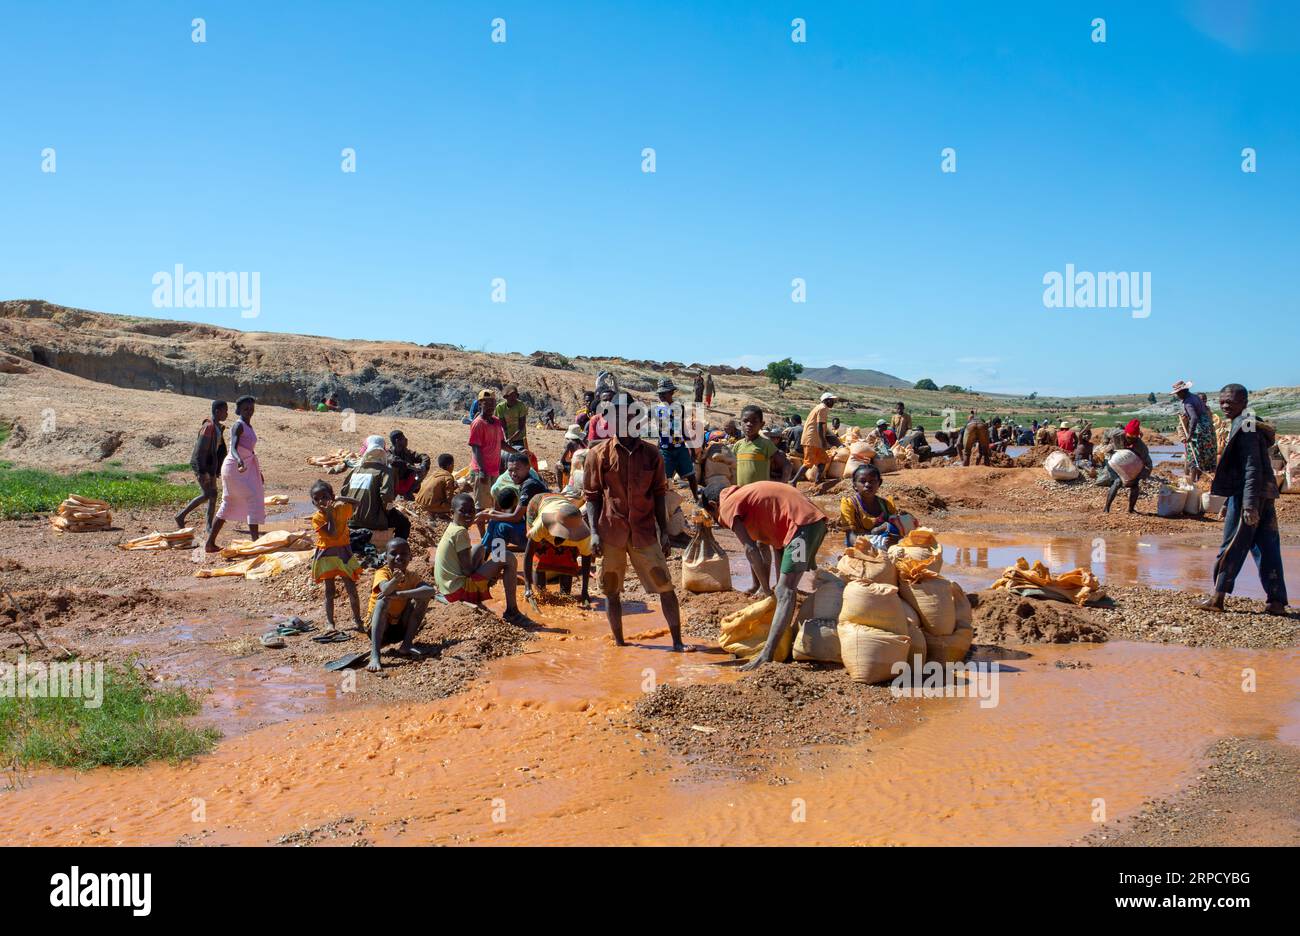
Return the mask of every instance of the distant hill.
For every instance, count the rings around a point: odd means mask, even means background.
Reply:
[[[912,388],[913,382],[871,369],[851,369],[836,365],[822,368],[805,368],[800,377],[822,383],[891,388]]]

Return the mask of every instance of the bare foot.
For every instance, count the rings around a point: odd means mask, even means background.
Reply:
[[[220,547],[209,545],[205,545],[204,550],[205,553],[211,554],[220,553]]]
[[[424,657],[424,653],[413,647],[400,647],[393,652],[400,657],[411,660],[417,660]]]
[[[1214,596],[1210,596],[1201,599],[1193,603],[1193,606],[1201,610],[1219,612],[1224,611],[1222,600]]]
[[[174,518],[176,525],[176,529],[183,529],[185,525],[185,515],[178,513]]]
[[[751,671],[757,669],[766,663],[771,661],[764,659],[761,655],[756,657],[752,660],[740,667],[740,671]]]
[[[372,657],[367,667],[367,671],[373,673],[377,673],[381,671],[382,665],[378,657]]]
[[[1279,616],[1287,616],[1288,610],[1287,605],[1279,603],[1268,603],[1265,608],[1265,613],[1270,615]]]
[[[682,643],[674,643],[672,648],[674,652],[687,653],[692,653],[697,650],[694,646]]]

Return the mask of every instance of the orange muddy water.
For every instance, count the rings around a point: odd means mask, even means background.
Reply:
[[[526,654],[496,661],[469,691],[444,701],[310,714],[229,739],[213,754],[179,767],[37,773],[0,795],[0,843],[260,844],[348,816],[363,823],[369,841],[384,843],[839,844],[1024,844],[1069,842],[1090,831],[1099,809],[1111,820],[1137,809],[1147,797],[1170,794],[1192,778],[1207,744],[1225,734],[1300,738],[1298,651],[1205,650],[1130,643],[1025,648],[1003,654],[994,708],[971,698],[926,699],[918,723],[877,733],[861,745],[800,752],[775,765],[772,778],[744,779],[679,761],[618,720],[645,689],[656,683],[739,679],[721,653],[671,654],[660,614],[628,601],[626,632],[646,635],[624,650],[609,643],[602,614],[544,608],[546,631]],[[1244,669],[1256,671],[1257,691],[1242,691]]]

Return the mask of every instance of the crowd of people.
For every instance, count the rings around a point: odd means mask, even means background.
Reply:
[[[590,580],[597,557],[606,618],[615,644],[624,645],[622,592],[630,565],[647,594],[658,595],[675,651],[690,651],[682,636],[680,610],[669,567],[669,487],[676,480],[715,523],[732,531],[750,563],[755,597],[776,596],[776,613],[766,646],[748,665],[766,663],[793,620],[798,579],[815,565],[828,528],[827,517],[797,486],[821,480],[844,434],[834,392],[825,392],[804,419],[790,416],[768,427],[762,407],[751,404],[714,429],[707,414],[715,389],[711,375],[693,376],[694,407],[676,402],[677,387],[670,377],[657,381],[653,401],[642,403],[621,389],[613,374],[601,373],[565,433],[551,488],[528,438],[529,408],[514,385],[478,391],[467,423],[468,471],[457,477],[454,455],[416,453],[401,430],[368,437],[337,492],[323,480],[312,485],[314,551],[311,580],[323,585],[327,640],[341,633],[335,623],[335,581],[342,583],[355,628],[371,636],[370,670],[381,669],[380,647],[391,642],[402,657],[419,656],[413,642],[431,601],[484,603],[498,581],[504,586],[505,621],[524,623],[515,595],[519,584],[529,604],[552,583],[590,608]],[[1173,386],[1190,479],[1213,475],[1211,492],[1225,498],[1223,541],[1214,568],[1215,591],[1203,607],[1221,610],[1247,555],[1256,557],[1271,613],[1285,613],[1286,602],[1275,501],[1279,491],[1269,459],[1273,430],[1249,413],[1246,388],[1231,383],[1220,392],[1221,423],[1185,380]],[[1019,425],[970,412],[963,427],[934,431],[932,443],[901,402],[860,439],[873,456],[850,459],[839,515],[847,547],[862,541],[885,550],[915,525],[881,489],[883,478],[873,454],[908,451],[919,460],[952,456],[965,465],[989,461],[991,451],[1012,444],[1052,444],[1082,466],[1095,470],[1091,424]],[[206,552],[217,552],[216,539],[227,521],[245,522],[254,541],[265,521],[264,478],[256,454],[255,398],[243,397],[235,402],[236,419],[225,442],[226,402],[216,401],[200,426],[190,462],[201,491],[175,518],[179,528],[202,505],[207,511]],[[1153,465],[1137,419],[1106,433],[1095,481],[1107,488],[1106,511],[1123,488],[1132,512]],[[397,501],[406,500],[417,516],[446,522],[432,559],[432,583],[411,572],[410,520]],[[361,615],[358,585],[364,570],[357,554],[379,530],[390,534],[371,583],[367,612]],[[1127,479],[1110,467],[1110,456],[1125,449],[1141,460],[1141,471]],[[556,428],[554,409],[547,409],[537,423]]]

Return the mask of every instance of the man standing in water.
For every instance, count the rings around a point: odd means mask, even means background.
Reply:
[[[1253,555],[1266,597],[1266,613],[1285,616],[1287,605],[1276,504],[1279,491],[1268,454],[1276,433],[1272,427],[1259,422],[1252,412],[1247,411],[1248,392],[1241,384],[1228,384],[1220,391],[1219,406],[1232,424],[1211,487],[1211,494],[1227,497],[1223,541],[1215,563],[1215,594],[1197,604],[1205,610],[1221,611],[1248,554]]]
[[[607,617],[615,643],[624,647],[621,592],[629,560],[647,594],[658,594],[675,652],[690,651],[682,641],[679,605],[665,557],[669,547],[664,461],[655,445],[637,436],[647,429],[648,414],[625,393],[616,393],[611,402],[610,416],[612,437],[591,445],[586,458],[583,485],[592,552],[602,557],[601,582],[606,599]]]

